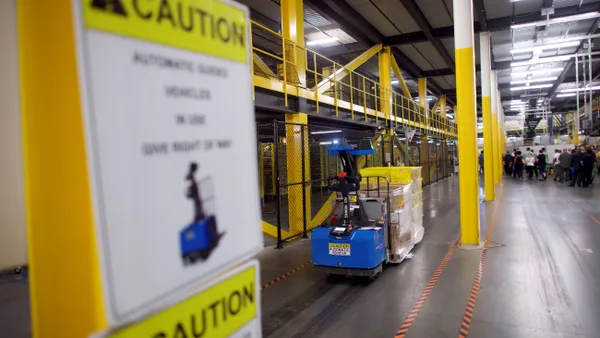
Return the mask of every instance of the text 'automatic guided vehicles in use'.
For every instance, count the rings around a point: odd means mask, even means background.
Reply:
[[[384,176],[361,176],[356,167],[356,156],[374,153],[370,141],[363,141],[356,150],[353,146],[344,145],[327,148],[331,155],[339,156],[344,171],[331,178],[329,188],[342,196],[337,200],[332,212],[324,224],[313,231],[311,239],[313,265],[318,269],[334,274],[376,277],[381,273],[384,263],[398,263],[405,259],[416,243],[422,239],[422,225],[418,228],[413,227],[410,197],[412,188],[410,184],[399,184],[394,186],[400,193],[396,195],[390,191],[390,180]],[[407,199],[407,210],[398,210],[395,205],[405,205],[402,199],[405,194]],[[415,238],[415,229],[419,232]],[[383,172],[389,168],[381,168]],[[405,217],[400,214],[404,211]],[[402,227],[399,223],[402,218]]]

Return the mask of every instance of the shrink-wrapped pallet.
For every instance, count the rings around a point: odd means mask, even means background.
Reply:
[[[390,260],[393,262],[398,263],[405,259],[407,254],[412,250],[414,246],[413,237],[413,228],[412,223],[403,224],[402,223],[398,224],[391,224],[391,237]]]

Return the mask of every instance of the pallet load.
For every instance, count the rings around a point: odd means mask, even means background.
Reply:
[[[362,177],[360,192],[360,198],[390,197],[390,221],[392,230],[391,253],[395,256],[390,260],[400,263],[413,248],[417,244],[421,241],[424,235],[422,192],[423,181],[421,175],[421,167],[373,167],[359,170]]]

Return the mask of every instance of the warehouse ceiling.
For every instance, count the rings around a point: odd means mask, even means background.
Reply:
[[[573,39],[576,37],[599,33],[600,0],[474,0],[474,32],[491,31],[493,68],[498,71],[502,100],[508,114],[520,113],[512,108],[511,101],[520,100],[531,102],[528,108],[535,108],[535,102],[546,100],[554,111],[566,111],[574,108],[575,98],[562,91],[575,87],[575,63],[573,57],[552,62],[531,61],[548,57],[558,57],[587,52],[587,39]],[[343,64],[349,61],[373,45],[383,43],[392,46],[392,51],[404,74],[410,89],[416,96],[417,90],[416,78],[428,77],[428,89],[433,97],[446,94],[451,105],[455,100],[454,52],[452,0],[304,0],[305,36],[307,42],[332,37],[337,41],[309,47],[320,53]],[[241,0],[251,8],[251,18],[276,31],[280,31],[280,13],[279,0]],[[360,68],[361,72],[374,78],[378,76],[377,60],[375,58]],[[479,65],[478,33],[475,37],[475,64]],[[560,48],[538,48],[562,41],[569,42]],[[599,77],[600,67],[592,63],[593,80]],[[600,41],[592,40],[592,50],[600,50]],[[543,15],[541,10],[552,7],[553,14]],[[522,65],[514,64],[527,60],[532,64]],[[521,50],[536,47],[536,52]]]

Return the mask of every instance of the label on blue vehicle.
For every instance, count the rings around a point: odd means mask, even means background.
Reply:
[[[350,256],[351,254],[351,248],[350,244],[346,243],[329,243],[329,253],[330,255],[339,256]]]

